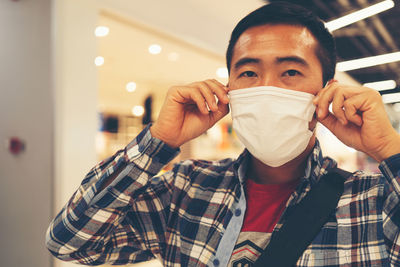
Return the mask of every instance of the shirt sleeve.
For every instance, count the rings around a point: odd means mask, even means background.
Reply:
[[[400,266],[400,154],[397,154],[383,161],[379,166],[381,171],[388,181],[385,186],[384,191],[385,201],[384,199],[383,214],[383,230],[385,237],[386,244],[389,255],[391,266]]]
[[[173,170],[161,176],[156,176],[163,166],[171,160],[179,153],[179,149],[173,149],[158,139],[152,137],[148,126],[124,149],[119,151],[113,156],[97,165],[88,173],[75,193],[51,223],[46,234],[46,245],[50,252],[59,259],[87,265],[114,264],[124,264],[138,262],[151,259],[159,255],[163,243],[170,196],[172,191],[173,181],[176,174]],[[111,184],[100,190],[104,182],[119,168],[123,168],[121,172]]]

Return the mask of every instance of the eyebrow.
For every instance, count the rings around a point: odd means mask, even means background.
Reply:
[[[237,61],[234,65],[234,69],[236,70],[240,68],[242,66],[248,64],[258,64],[260,63],[260,59],[254,58],[244,57],[246,58],[243,58]]]
[[[300,64],[306,67],[309,67],[309,64],[303,58],[296,56],[289,56],[287,57],[278,57],[276,60],[276,61],[278,64],[287,62],[291,62]]]
[[[278,57],[276,60],[277,63],[280,64],[282,63],[289,62],[300,64],[308,68],[309,67],[309,63],[308,65],[307,61],[300,57],[296,56],[288,56],[286,57]],[[243,66],[243,65],[250,64],[260,64],[261,60],[257,58],[246,57],[237,61],[234,65],[234,69],[236,70]]]

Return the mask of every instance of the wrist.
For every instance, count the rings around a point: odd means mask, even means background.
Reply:
[[[400,153],[400,133],[399,135],[396,131],[393,135],[393,136],[381,150],[376,154],[374,158],[379,162],[381,162],[386,159],[396,154]]]
[[[170,141],[166,138],[163,136],[162,132],[160,132],[155,124],[153,124],[149,129],[152,136],[152,137],[156,138],[160,140],[172,148],[178,148],[181,146],[175,143]]]

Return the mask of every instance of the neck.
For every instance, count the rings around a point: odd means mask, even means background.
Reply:
[[[257,183],[262,184],[274,184],[287,183],[299,179],[303,176],[306,167],[307,159],[313,148],[315,143],[315,136],[312,136],[308,145],[306,149],[298,156],[294,159],[283,165],[278,167],[272,167],[265,164],[260,161],[252,156],[250,160],[246,175],[248,177]]]

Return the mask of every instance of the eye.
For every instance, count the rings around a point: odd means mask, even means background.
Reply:
[[[299,71],[292,69],[287,71],[284,73],[284,76],[291,76],[291,77],[301,74]]]
[[[252,71],[246,71],[242,73],[238,76],[241,77],[256,77],[256,73]]]

